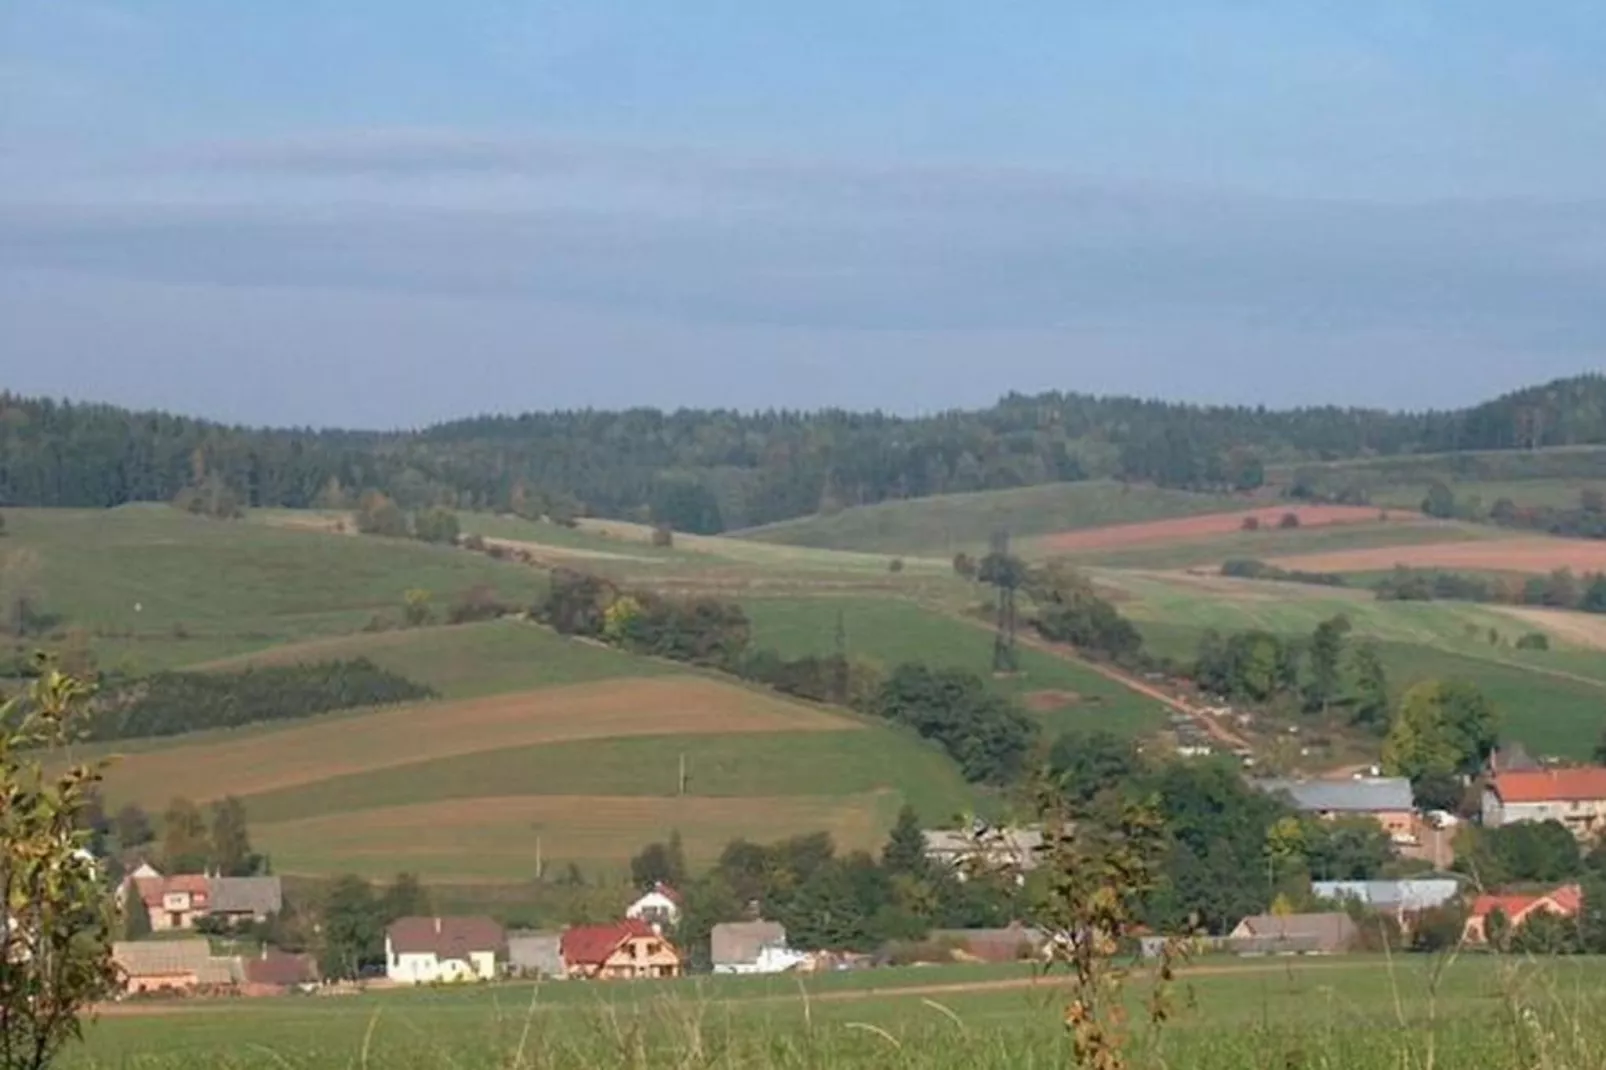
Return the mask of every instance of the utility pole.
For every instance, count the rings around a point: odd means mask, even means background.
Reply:
[[[848,687],[849,677],[847,655],[847,641],[844,610],[839,605],[836,616],[835,639],[835,651],[837,662],[835,668],[835,698],[838,703],[846,705],[848,700]]]
[[[677,794],[683,797],[686,793],[687,779],[686,759],[685,753],[681,752],[679,756],[679,760],[678,787]]]
[[[1020,565],[1009,553],[1009,532],[1001,528],[991,537],[991,551],[988,557],[987,579],[996,585],[998,593],[993,662],[994,673],[1013,673],[1018,671],[1018,658],[1016,648],[1016,590],[1020,582]]]

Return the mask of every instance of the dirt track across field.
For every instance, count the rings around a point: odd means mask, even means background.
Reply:
[[[1567,567],[1578,573],[1606,571],[1606,540],[1585,540],[1535,536],[1530,537],[1345,550],[1274,558],[1271,563],[1285,568],[1326,572],[1382,572],[1399,565],[1422,568],[1540,574]]]
[[[1048,553],[1069,553],[1131,549],[1138,546],[1185,542],[1218,537],[1243,531],[1247,520],[1253,518],[1262,530],[1276,530],[1285,514],[1298,516],[1300,528],[1378,522],[1385,511],[1371,506],[1317,505],[1313,506],[1280,506],[1068,531],[1032,539],[1035,546]],[[1390,519],[1409,520],[1418,519],[1415,513],[1387,510]]]
[[[1606,616],[1569,610],[1522,606],[1490,605],[1490,609],[1534,625],[1570,644],[1600,650],[1606,650]]]

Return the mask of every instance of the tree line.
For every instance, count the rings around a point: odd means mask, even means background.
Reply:
[[[1434,481],[1422,503],[1422,511],[1427,515],[1444,519],[1459,519],[1525,530],[1539,531],[1556,536],[1595,539],[1606,538],[1606,493],[1589,487],[1581,491],[1576,505],[1570,507],[1555,505],[1519,505],[1508,497],[1501,497],[1487,507],[1477,495],[1457,495],[1449,485],[1441,481]]]
[[[535,614],[562,634],[587,636],[635,652],[720,670],[801,698],[846,706],[906,727],[943,748],[972,782],[1003,785],[1017,778],[1036,739],[1036,725],[1009,697],[999,694],[973,672],[910,663],[897,666],[889,673],[868,662],[840,655],[788,658],[772,650],[752,648],[750,623],[739,603],[707,596],[671,597],[644,590],[626,589],[595,575],[561,568],[552,572],[548,593]]]
[[[1517,392],[1473,408],[1451,412],[1401,413],[1328,407],[1276,411],[1058,393],[1007,396],[990,408],[907,419],[882,413],[697,410],[569,411],[475,418],[399,433],[242,428],[155,412],[0,395],[0,504],[96,507],[135,501],[177,501],[184,507],[223,516],[251,506],[353,508],[365,492],[381,492],[406,511],[439,507],[503,510],[558,519],[590,514],[659,522],[680,531],[707,533],[890,499],[1109,476],[1189,489],[1244,490],[1261,485],[1266,464],[1473,449],[1509,450],[1606,441],[1606,380],[1593,374]]]
[[[253,723],[304,718],[343,709],[394,704],[437,697],[435,690],[378,666],[365,657],[294,665],[253,667],[233,672],[160,672],[106,690],[93,702],[84,726],[90,740],[115,740],[172,735],[205,729],[230,728]]]
[[[1376,597],[1381,600],[1414,601],[1449,600],[1554,607],[1593,613],[1606,613],[1606,573],[1575,574],[1570,568],[1560,568],[1540,577],[1486,576],[1441,570],[1397,566],[1375,585]]]

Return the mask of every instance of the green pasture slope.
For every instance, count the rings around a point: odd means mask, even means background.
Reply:
[[[994,1070],[1074,1066],[1062,1017],[1068,994],[1055,975],[1035,979],[1025,966],[893,968],[810,977],[702,978],[635,984],[519,984],[379,992],[334,999],[301,997],[190,1003],[104,1017],[64,1056],[62,1070],[102,1070],[135,1066],[150,1070],[343,1070],[354,1068],[490,1070],[523,1066],[554,1070],[699,1066],[723,1070],[925,1070]],[[1144,1010],[1151,983],[1141,974],[1127,985],[1132,1070],[1282,1068],[1377,1070],[1432,1066],[1439,1070],[1593,1070],[1606,1063],[1606,1031],[1601,1015],[1606,974],[1599,959],[1503,960],[1488,956],[1398,956],[1256,961],[1206,959],[1182,970],[1171,990],[1172,1019],[1156,1031]]]
[[[1293,637],[1308,636],[1318,622],[1341,612],[1351,619],[1355,635],[1376,641],[1396,693],[1425,678],[1465,679],[1482,687],[1503,713],[1504,731],[1539,753],[1586,759],[1606,724],[1606,654],[1557,642],[1550,651],[1515,650],[1514,640],[1537,627],[1485,607],[1457,602],[1378,602],[1367,593],[1274,582],[1212,580],[1207,588],[1189,578],[1100,571],[1099,581],[1120,587],[1128,596],[1120,610],[1137,624],[1151,650],[1184,661],[1193,657],[1204,630],[1212,628],[1224,633],[1255,628]],[[1491,628],[1499,637],[1498,645],[1489,642]]]
[[[991,675],[992,637],[989,629],[907,601],[861,597],[747,599],[743,604],[752,622],[754,643],[793,656],[830,654],[835,651],[837,621],[840,613],[849,655],[871,659],[889,669],[905,661],[918,661]],[[1077,697],[1065,707],[1036,714],[1050,732],[1099,728],[1125,735],[1138,735],[1164,725],[1166,715],[1160,704],[1136,694],[1092,670],[1067,659],[1023,646],[1019,649],[1021,673],[995,681],[995,685],[1018,695],[1049,690],[1071,692]]]
[[[1063,531],[1252,508],[1256,501],[1241,496],[1205,494],[1104,480],[1044,485],[885,502],[791,520],[733,533],[737,538],[814,548],[951,557],[956,551],[985,551],[994,532],[1005,528],[1017,539]]]
[[[545,590],[544,576],[535,570],[452,549],[405,540],[376,539],[196,517],[164,505],[137,505],[108,510],[7,509],[0,555],[30,554],[37,558],[38,585],[46,611],[62,616],[62,627],[85,629],[103,665],[123,663],[143,671],[179,666],[303,639],[358,631],[377,614],[398,618],[408,588],[428,589],[442,607],[455,594],[477,584],[488,584],[510,601],[528,605]]]
[[[1374,458],[1309,465],[1281,465],[1268,467],[1267,478],[1270,487],[1287,486],[1297,468],[1319,471],[1336,484],[1348,482],[1367,489],[1374,504],[1418,508],[1433,482],[1445,482],[1461,497],[1479,496],[1486,507],[1504,496],[1521,505],[1576,505],[1579,493],[1586,488],[1606,489],[1606,446],[1576,446],[1535,450],[1469,451],[1446,454],[1425,454]]]

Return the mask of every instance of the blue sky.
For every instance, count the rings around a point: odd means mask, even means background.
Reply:
[[[1453,405],[1606,361],[1606,11],[1588,2],[1046,2],[563,2],[359,0],[265,4],[193,0],[0,0],[0,386],[261,422],[397,426],[477,412],[592,405],[851,406],[911,412],[985,403],[1006,390],[1069,389],[1243,402]]]

